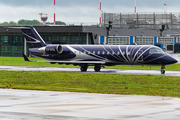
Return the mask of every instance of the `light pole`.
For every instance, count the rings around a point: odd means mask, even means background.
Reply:
[[[99,7],[100,12],[100,16],[99,23],[101,28],[101,0],[100,1],[100,9]]]
[[[55,11],[55,0],[54,1],[54,27],[55,25],[55,16],[56,18]]]
[[[100,12],[99,24],[101,28],[101,19],[102,21],[101,17],[101,13],[103,13],[103,10],[100,10],[100,8],[97,9],[101,11]]]
[[[136,0],[135,1],[134,13],[136,13]]]
[[[166,9],[167,5],[168,4],[164,3],[164,14],[166,14]]]

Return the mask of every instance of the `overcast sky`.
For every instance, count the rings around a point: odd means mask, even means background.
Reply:
[[[38,20],[40,19],[39,15],[35,14],[31,14],[31,12],[44,13],[48,14],[48,22],[53,22],[54,6],[54,0],[0,0],[0,22],[9,21],[7,22],[14,21],[16,22],[21,19],[31,20],[35,19]],[[71,22],[77,22],[82,23],[80,22],[89,23],[98,23],[99,19],[100,13],[98,9],[100,0],[56,0],[56,20],[58,21]],[[136,0],[137,8],[137,12],[162,12],[163,14],[164,8],[164,3],[168,4],[167,5],[166,10],[168,12],[179,12],[180,14],[180,0]],[[135,0],[101,0],[102,2],[102,10],[107,13],[132,13],[134,12],[134,8]]]

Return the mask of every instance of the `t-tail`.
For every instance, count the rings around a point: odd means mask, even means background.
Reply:
[[[22,32],[26,39],[27,44],[29,47],[30,48],[38,48],[46,46],[46,44],[39,34],[34,27],[30,26],[25,26],[21,28]]]

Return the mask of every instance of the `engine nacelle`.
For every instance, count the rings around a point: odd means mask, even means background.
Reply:
[[[57,54],[61,54],[63,51],[63,49],[61,45],[47,45],[49,46],[42,47],[37,50],[43,53],[52,55]]]

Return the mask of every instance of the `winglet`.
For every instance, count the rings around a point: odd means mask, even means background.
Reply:
[[[25,61],[30,61],[24,53],[22,52],[23,57]]]

